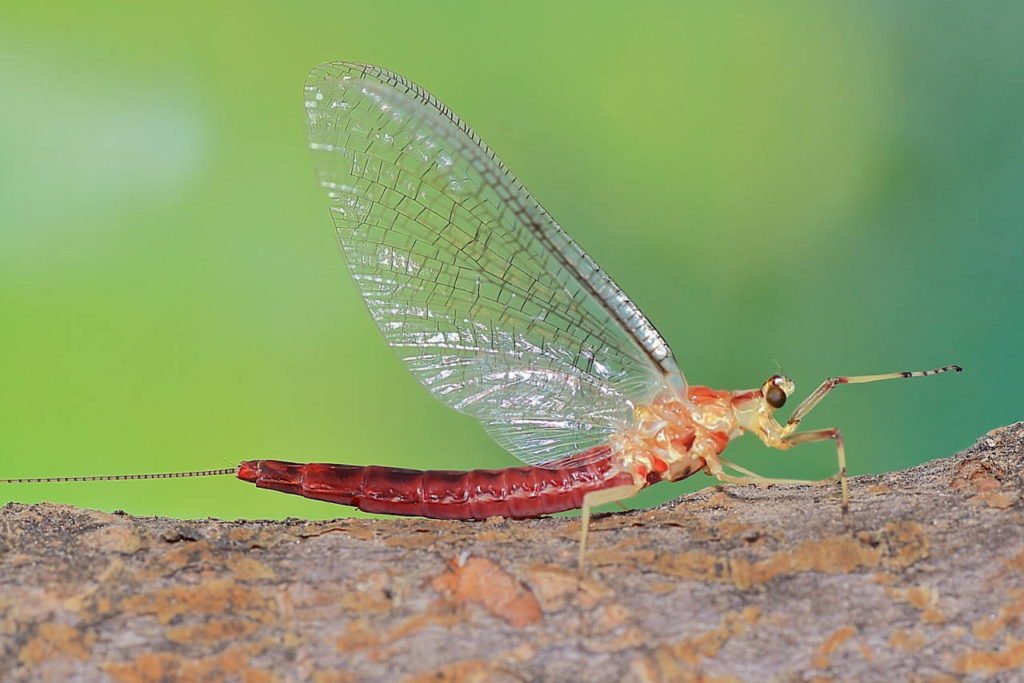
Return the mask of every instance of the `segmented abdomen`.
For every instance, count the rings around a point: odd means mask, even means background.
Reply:
[[[237,476],[260,487],[356,507],[367,512],[419,516],[441,519],[483,519],[494,516],[525,518],[579,508],[586,493],[614,486],[634,483],[630,473],[614,470],[610,459],[605,458],[580,465],[570,465],[556,469],[525,467],[465,471],[417,470],[377,466],[359,466],[317,463],[302,464],[271,460],[246,461],[240,464]]]

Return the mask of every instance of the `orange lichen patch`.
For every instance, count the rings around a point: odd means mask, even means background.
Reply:
[[[1001,485],[1000,481],[993,476],[976,474],[970,478],[967,484],[958,487],[955,483],[951,485],[954,488],[967,489],[975,491],[979,493],[990,492],[998,489]]]
[[[72,598],[64,603],[69,612],[87,613],[89,618],[94,618],[109,614],[114,611],[114,605],[111,599],[104,595],[99,595],[95,591],[91,591]]]
[[[350,526],[345,528],[345,532],[350,536],[359,540],[369,541],[374,539],[377,537],[378,531],[375,527],[361,524]]]
[[[184,543],[178,543],[160,555],[160,561],[147,563],[138,573],[140,579],[148,579],[169,576],[189,567],[202,566],[219,566],[222,562],[206,541],[195,541]]]
[[[642,548],[649,546],[649,540],[641,536],[641,537],[626,538],[616,543],[614,548],[622,551],[635,549],[639,547]]]
[[[732,505],[734,501],[726,490],[718,490],[705,501],[696,503],[695,508],[699,510],[706,509],[719,509],[726,508]]]
[[[649,566],[657,556],[653,550],[630,550],[636,543],[622,543],[614,546],[601,548],[587,548],[586,565],[590,567],[616,566],[626,564],[630,566]]]
[[[427,627],[434,626],[446,629],[450,628],[463,619],[460,615],[450,612],[429,612],[413,616],[386,631],[382,632],[366,619],[355,620],[349,624],[345,634],[339,637],[335,643],[339,652],[349,652],[386,646],[408,637],[412,633]]]
[[[13,569],[39,561],[36,556],[22,553],[10,552],[4,553],[0,552],[0,557],[3,561],[6,567]]]
[[[20,649],[18,656],[20,661],[25,665],[32,666],[47,660],[63,657],[77,659],[83,661],[87,659],[91,648],[95,642],[95,636],[83,633],[70,626],[54,623],[44,623],[39,626],[34,637]]]
[[[670,678],[657,677],[657,670],[646,669],[641,665],[631,670],[632,677],[628,680],[635,680],[641,683],[659,683],[670,679],[674,683],[743,683],[741,678],[728,675],[711,675],[699,670],[694,670],[686,667],[682,668],[675,666]]]
[[[225,535],[229,540],[253,547],[269,548],[284,541],[292,541],[293,537],[284,533],[280,528],[254,527],[245,526],[230,528]]]
[[[1005,568],[1012,571],[1024,572],[1024,549],[1012,557],[1007,560],[1004,564]]]
[[[729,639],[744,632],[751,625],[756,624],[760,617],[760,609],[755,607],[748,607],[739,612],[735,612],[724,615],[718,627],[692,638],[684,640],[671,647],[674,653],[682,660],[690,664],[697,664],[701,658],[710,658],[716,656]]]
[[[882,495],[887,494],[892,492],[892,488],[885,484],[877,484],[868,488],[867,492],[872,495]]]
[[[930,586],[922,585],[910,588],[906,591],[905,598],[907,602],[916,608],[922,610],[936,605],[938,601],[938,591]]]
[[[584,594],[582,581],[575,571],[556,565],[545,565],[540,564],[530,567],[527,572],[528,584],[543,611],[552,612],[561,609],[574,596],[579,593]]]
[[[518,683],[525,679],[515,670],[519,664],[535,655],[534,649],[527,645],[522,645],[514,649],[503,652],[489,659],[466,659],[426,673],[418,674],[402,679],[404,683],[486,683],[494,681],[498,683]]]
[[[276,610],[273,596],[247,586],[237,584],[227,579],[217,579],[191,586],[176,586],[129,597],[122,602],[121,607],[127,611],[154,615],[161,623],[166,624],[179,615],[224,614],[243,616],[263,622],[271,620]]]
[[[677,554],[661,554],[653,561],[646,563],[650,568],[665,575],[688,579],[707,581],[722,580],[729,574],[729,565],[727,559],[698,551],[690,551]]]
[[[340,671],[319,671],[313,673],[311,679],[312,683],[353,683],[357,680],[356,676],[352,673]]]
[[[350,586],[346,586],[332,602],[336,602],[346,613],[386,612],[392,608],[392,601],[388,594],[391,578],[384,572],[374,572],[361,577]]]
[[[588,554],[588,566],[614,566],[618,565],[641,566],[654,570],[666,575],[687,579],[706,580],[720,579],[727,570],[726,560],[700,551],[692,551],[681,553],[657,553],[652,550],[630,550],[635,542],[619,543],[615,546],[594,551]]]
[[[114,558],[96,578],[94,582],[82,591],[71,596],[63,601],[62,608],[72,612],[92,611],[95,615],[110,612],[112,605],[108,597],[96,595],[104,585],[118,580],[124,570],[124,562],[119,558]]]
[[[344,635],[337,638],[335,645],[339,652],[350,652],[378,646],[382,639],[382,634],[372,626],[368,620],[360,619],[350,622]]]
[[[650,634],[636,627],[632,626],[615,631],[614,637],[604,640],[589,639],[586,645],[586,649],[591,652],[618,652],[629,649],[644,647],[650,643]]]
[[[432,586],[437,590],[448,594],[457,602],[470,602],[478,604],[495,616],[503,619],[512,626],[523,627],[540,621],[542,617],[540,605],[534,595],[522,584],[489,559],[471,556],[464,564],[453,563],[450,571],[434,579]]]
[[[887,572],[879,572],[872,575],[874,582],[880,585],[889,586],[898,582],[899,578],[894,574]]]
[[[478,533],[475,537],[479,543],[493,543],[497,544],[506,543],[517,539],[518,535],[508,528],[504,527],[500,527],[496,528],[492,527]]]
[[[651,519],[642,519],[636,515],[614,513],[591,518],[590,532],[601,532],[619,529],[642,527],[652,523]],[[559,536],[574,541],[578,541],[580,537],[580,530],[579,519],[569,519],[560,529]],[[590,538],[599,539],[600,535]]]
[[[831,656],[836,650],[852,637],[857,634],[858,630],[853,625],[844,625],[828,636],[812,657],[811,662],[814,667],[820,669],[825,669],[829,667]]]
[[[415,615],[396,625],[387,632],[383,642],[388,643],[399,641],[406,638],[411,634],[430,626],[438,626],[446,629],[463,620],[462,615],[443,610],[437,612]]]
[[[957,658],[954,665],[956,671],[960,673],[977,673],[990,674],[1017,669],[1024,667],[1024,641],[1012,639],[1007,639],[1005,650],[970,650],[964,653]]]
[[[971,497],[968,502],[975,505],[982,505],[997,509],[1007,509],[1012,507],[1016,504],[1020,497],[1017,492],[1010,492],[999,490],[983,492]]]
[[[125,554],[132,554],[143,548],[143,542],[138,532],[132,527],[125,525],[114,525],[103,527],[86,533],[79,537],[79,542],[85,546],[97,551],[104,551]]]
[[[248,662],[253,652],[253,647],[229,649],[215,656],[197,659],[166,653],[146,653],[130,661],[107,664],[103,666],[104,671],[119,683],[161,683],[169,680],[210,681],[231,680],[246,683],[272,683],[278,679],[274,673],[248,666]]]
[[[1005,473],[989,464],[976,459],[969,459],[957,464],[950,482],[950,487],[957,491],[965,492],[982,493],[1000,488],[1001,484],[1000,479]]]
[[[941,623],[944,619],[943,615],[935,608],[938,603],[939,595],[937,590],[927,585],[921,585],[908,588],[887,588],[886,591],[889,597],[895,600],[906,602],[915,608],[922,611],[921,620],[927,623]]]
[[[889,644],[898,649],[908,652],[912,652],[918,650],[924,645],[925,641],[924,635],[920,631],[909,629],[898,629],[889,636]]]
[[[384,543],[389,546],[398,548],[416,550],[430,549],[442,545],[446,545],[451,537],[439,535],[433,532],[416,532],[413,530],[408,530],[407,532],[394,535],[387,538],[383,539]]]
[[[276,578],[276,574],[271,567],[250,557],[244,555],[235,559],[231,559],[228,567],[232,570],[233,576],[236,580],[268,580]]]
[[[732,562],[733,580],[741,588],[765,582],[779,575],[811,571],[826,573],[847,573],[859,568],[886,566],[905,567],[928,556],[928,542],[922,526],[914,522],[896,522],[886,524],[882,531],[857,537],[840,536],[802,543],[789,553],[780,553],[766,560],[752,564],[739,560]]]
[[[245,543],[252,539],[258,532],[251,527],[243,526],[235,526],[227,529],[226,536],[230,541]]]
[[[620,603],[612,603],[600,606],[597,610],[596,613],[592,618],[591,623],[595,632],[606,632],[614,629],[624,624],[630,619],[631,615],[630,610]]]
[[[348,522],[327,521],[329,522],[310,522],[297,526],[288,527],[288,530],[291,535],[301,538],[310,538],[317,537],[332,533],[340,533],[351,534],[352,528]]]
[[[278,578],[278,574],[268,566],[262,562],[246,555],[238,554],[232,554],[227,557],[226,566],[231,572],[234,580],[239,581],[266,581]]]
[[[737,536],[747,536],[755,534],[759,537],[762,532],[759,528],[750,524],[731,520],[729,521],[724,521],[716,526],[721,537],[726,538]]]
[[[872,662],[874,659],[874,652],[868,644],[864,643],[858,643],[858,648],[861,654],[865,661]]]
[[[227,640],[234,640],[254,633],[259,627],[257,623],[233,619],[225,619],[223,620],[213,620],[200,625],[175,627],[167,630],[165,635],[170,641],[182,644],[205,644]]]
[[[1024,613],[1024,590],[1013,590],[1008,595],[1013,600],[999,609],[998,614],[988,616],[974,622],[972,626],[972,634],[977,638],[983,640],[992,639],[1008,626],[1020,624]]]
[[[487,660],[466,660],[451,664],[429,672],[414,675],[404,678],[403,683],[504,683],[519,682],[523,679],[506,666]]]
[[[881,536],[887,548],[885,565],[905,568],[929,556],[929,541],[923,526],[917,522],[907,521],[886,523]]]
[[[179,675],[182,659],[174,655],[158,653],[145,653],[130,662],[113,663],[105,665],[104,669],[112,678],[123,683],[153,683],[168,680]]]
[[[337,601],[338,606],[348,613],[357,612],[374,612],[381,613],[389,610],[392,604],[383,593],[375,592],[366,593],[358,592],[350,592],[346,591],[341,594]]]
[[[393,536],[384,540],[384,543],[393,548],[403,548],[407,550],[429,550],[437,545],[440,541],[437,537],[432,535],[432,533],[414,533],[414,535],[406,536],[407,535]]]
[[[803,543],[791,550],[777,553],[765,559],[753,562],[743,558],[720,557],[699,551],[692,551],[675,554],[624,550],[622,546],[595,551],[590,557],[594,564],[620,564],[641,565],[663,574],[680,578],[701,581],[730,581],[743,590],[765,583],[779,576],[811,571],[832,574],[847,573],[857,569],[882,566],[902,568],[928,556],[929,545],[922,526],[914,522],[888,523],[881,531],[863,532],[855,536],[837,536]],[[891,574],[877,574],[874,579],[881,583],[892,583]]]
[[[961,679],[945,674],[934,674],[924,679],[922,679],[924,683],[960,683]]]
[[[650,654],[634,661],[631,666],[631,674],[640,681],[682,681],[697,680],[704,681],[713,680],[702,676],[693,669],[702,659],[715,657],[729,639],[744,632],[752,625],[757,623],[761,615],[760,610],[755,607],[748,607],[740,612],[732,612],[724,615],[718,627],[694,637],[682,640],[674,644],[666,644],[658,647]]]
[[[730,566],[732,581],[743,590],[767,582],[778,576],[810,571],[826,573],[846,573],[858,568],[879,566],[883,553],[881,547],[873,547],[848,537],[835,537],[818,541],[805,542],[790,552],[777,554],[765,560],[753,563],[741,558],[731,560]]]
[[[651,593],[660,594],[664,594],[671,593],[678,589],[679,587],[678,583],[662,582],[653,582],[646,585],[646,589]]]

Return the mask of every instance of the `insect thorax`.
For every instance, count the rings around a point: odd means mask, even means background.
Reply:
[[[688,390],[686,402],[673,392],[660,393],[649,403],[635,406],[631,427],[611,437],[614,456],[622,468],[647,483],[659,480],[677,481],[704,469],[708,459],[712,459],[722,452],[732,437],[739,433],[731,403],[732,392],[720,392],[703,387],[692,387]]]

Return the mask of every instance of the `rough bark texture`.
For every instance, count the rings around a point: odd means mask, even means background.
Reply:
[[[904,471],[852,480],[852,510],[842,517],[834,490],[795,487],[708,489],[655,509],[602,516],[595,525],[586,579],[579,583],[573,573],[579,522],[569,519],[471,523],[414,519],[263,522],[182,521],[101,513],[62,506],[9,504],[0,511],[0,680],[9,681],[65,680],[420,681],[952,680],[1024,680],[1024,422],[988,434],[963,453]]]

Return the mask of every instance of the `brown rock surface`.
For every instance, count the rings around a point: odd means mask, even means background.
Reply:
[[[1024,681],[1024,422],[989,433],[963,453],[901,472],[852,479],[852,510],[841,516],[833,490],[798,487],[706,489],[655,509],[601,516],[595,524],[586,579],[578,582],[573,568],[579,523],[569,518],[469,523],[413,519],[262,522],[183,521],[110,514],[55,505],[8,505],[0,510],[0,680],[165,681],[489,681],[974,680]]]

